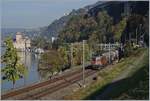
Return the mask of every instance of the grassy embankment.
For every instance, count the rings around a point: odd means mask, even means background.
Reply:
[[[125,92],[127,93],[130,92],[129,89],[140,86],[139,85],[139,82],[143,79],[147,77],[148,75],[145,76],[145,69],[149,67],[148,54],[148,49],[138,49],[129,57],[128,57],[121,61],[117,64],[113,65],[109,68],[104,69],[100,71],[98,75],[100,78],[100,80],[98,80],[94,83],[92,85],[85,87],[87,88],[82,88],[73,94],[71,95],[65,96],[64,99],[96,99],[99,95],[103,93],[108,86],[112,84],[112,82],[114,79],[119,77],[123,75],[124,76],[125,74],[126,78],[125,79],[117,81],[116,84],[118,83],[118,85],[111,90],[111,91],[107,93],[107,98],[104,97],[104,99],[124,99],[120,97],[117,97],[122,95],[119,95]],[[142,96],[138,99],[147,99],[148,92],[147,94]],[[142,97],[145,96],[147,97]],[[148,85],[147,83],[146,85]],[[125,97],[124,98],[125,100]],[[133,98],[134,100],[134,97]]]

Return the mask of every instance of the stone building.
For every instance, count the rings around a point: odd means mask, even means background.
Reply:
[[[31,41],[27,36],[25,37],[24,38],[23,33],[19,32],[17,32],[16,35],[15,40],[14,38],[13,44],[16,49],[20,51],[30,50],[31,46]]]

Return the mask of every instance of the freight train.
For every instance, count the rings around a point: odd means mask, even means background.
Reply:
[[[116,50],[114,51],[106,52],[98,56],[93,56],[91,60],[91,66],[90,64],[91,69],[100,69],[113,62],[118,60],[118,55],[119,57],[118,50]]]

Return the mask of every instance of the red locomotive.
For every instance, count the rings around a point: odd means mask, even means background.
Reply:
[[[96,56],[92,58],[91,64],[93,69],[100,69],[100,67],[106,66],[108,62],[107,57],[105,56]]]
[[[91,61],[92,70],[93,69],[100,69],[105,66],[109,63],[109,59],[110,57],[110,62],[115,61],[116,60],[118,56],[118,52],[116,51],[111,51],[110,53],[108,52],[104,53],[100,56],[94,56]]]

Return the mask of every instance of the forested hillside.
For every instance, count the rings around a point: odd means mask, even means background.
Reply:
[[[148,46],[148,24],[149,20],[148,13],[148,2],[145,2],[140,1],[136,2],[107,2],[103,4],[97,5],[93,7],[89,8],[87,13],[82,13],[72,16],[66,24],[63,29],[58,35],[59,39],[58,41],[63,42],[79,42],[83,40],[88,40],[89,44],[92,46],[96,43],[107,43],[112,42],[110,43],[119,42],[125,43],[129,41],[127,40],[133,41],[137,43],[141,40],[145,42]]]

